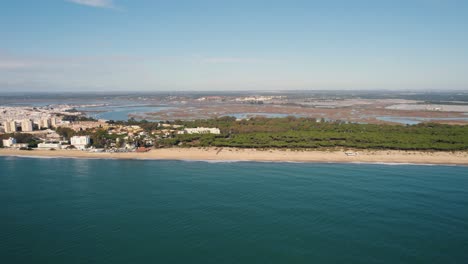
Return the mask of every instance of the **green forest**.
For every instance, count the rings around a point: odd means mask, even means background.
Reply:
[[[396,125],[356,124],[337,122],[318,122],[314,119],[289,117],[285,118],[253,118],[249,120],[236,121],[234,117],[225,117],[216,119],[189,121],[176,121],[175,123],[190,127],[218,127],[223,132],[219,135],[206,134],[176,135],[172,138],[164,139],[159,142],[160,147],[176,146],[208,147],[206,146],[225,147],[254,148],[286,148],[290,149],[301,148],[340,148],[412,150],[440,150],[445,151],[468,150],[468,126],[461,126],[427,123],[409,126]]]

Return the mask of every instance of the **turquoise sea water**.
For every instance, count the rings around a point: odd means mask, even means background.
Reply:
[[[468,167],[438,166],[338,164],[260,163],[247,162],[222,163],[167,161],[53,159],[0,157],[0,256],[3,263],[468,263]]]

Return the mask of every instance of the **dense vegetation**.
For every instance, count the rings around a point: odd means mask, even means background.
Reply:
[[[122,125],[126,126],[137,125],[141,127],[143,129],[148,132],[150,132],[154,130],[161,129],[158,122],[152,122],[145,120],[138,121],[133,118],[131,118],[127,121],[119,121],[109,120],[107,123],[110,125]],[[167,120],[166,123],[169,123]]]
[[[69,115],[63,115],[62,118],[63,121],[77,122],[78,121],[98,121],[94,118],[85,116]],[[74,112],[70,110],[69,110],[68,112]]]
[[[410,126],[363,124],[348,124],[340,122],[318,122],[314,119],[289,117],[285,118],[255,118],[248,120],[237,121],[231,117],[217,119],[188,121],[177,121],[176,123],[182,124],[188,127],[195,127],[199,126],[220,128],[222,133],[218,135],[207,134],[203,135],[177,135],[173,138],[161,140],[159,146],[169,146],[173,145],[186,146],[205,146],[228,147],[256,148],[345,148],[388,149],[411,150],[442,150],[446,151],[459,150],[468,150],[468,126],[457,126],[429,123]]]
[[[180,134],[174,133],[171,137],[156,140],[155,146],[160,147],[182,146],[205,147],[273,148],[301,149],[306,148],[330,148],[383,149],[412,150],[441,150],[445,151],[468,150],[468,126],[458,126],[429,123],[410,126],[392,125],[358,124],[351,124],[340,122],[319,122],[315,119],[290,117],[284,118],[253,118],[249,120],[236,121],[235,117],[224,117],[215,119],[203,120],[165,122],[186,127],[216,127],[221,129],[221,135],[207,134]],[[57,133],[69,140],[74,135],[89,135],[91,139],[91,145],[97,148],[114,146],[121,147],[124,142],[124,135],[109,134],[103,129],[81,131],[77,132],[69,128],[57,128]],[[138,125],[148,132],[164,128],[156,123],[131,119],[127,121],[110,121],[109,125]],[[40,141],[34,135],[23,133],[1,135],[0,139],[11,137],[16,138],[18,143],[27,143],[31,147],[36,147]],[[125,141],[129,143],[134,143],[138,146],[145,146],[145,142],[139,137],[134,137]]]
[[[65,138],[67,140],[69,140],[72,136],[76,135],[76,133],[73,129],[66,127],[58,127],[57,129],[56,127],[56,132],[61,136]]]

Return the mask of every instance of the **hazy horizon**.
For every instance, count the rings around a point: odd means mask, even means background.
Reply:
[[[17,92],[136,92],[251,91],[328,90],[437,91],[468,91],[468,76],[465,72],[468,67],[468,2],[451,0],[375,1],[262,1],[258,0],[227,2],[209,0],[195,1],[63,0],[18,0],[1,3],[0,20],[0,93]]]
[[[91,94],[106,95],[120,95],[143,94],[168,94],[172,93],[177,94],[289,94],[302,93],[306,94],[321,93],[354,93],[358,94],[363,93],[383,94],[387,93],[394,94],[421,94],[432,93],[437,94],[468,93],[468,90],[462,89],[294,89],[285,89],[271,90],[267,89],[249,90],[178,90],[132,90],[128,89],[116,90],[67,90],[63,89],[55,90],[27,90],[17,89],[19,90],[9,91],[0,90],[0,95],[16,95],[53,94],[59,96],[79,94],[87,95]]]

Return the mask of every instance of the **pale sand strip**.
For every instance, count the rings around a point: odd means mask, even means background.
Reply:
[[[145,153],[95,153],[76,150],[36,150],[28,151],[22,150],[0,149],[0,156],[18,156],[41,157],[51,157],[121,159],[188,160],[240,161],[264,161],[287,162],[322,162],[326,163],[330,162],[335,163],[360,162],[365,163],[403,163],[426,164],[468,165],[468,152],[430,152],[408,151],[382,151],[360,150],[357,156],[348,156],[342,151],[328,151],[306,150],[297,151],[281,150],[266,150],[223,148],[167,148],[165,149],[155,149]]]

